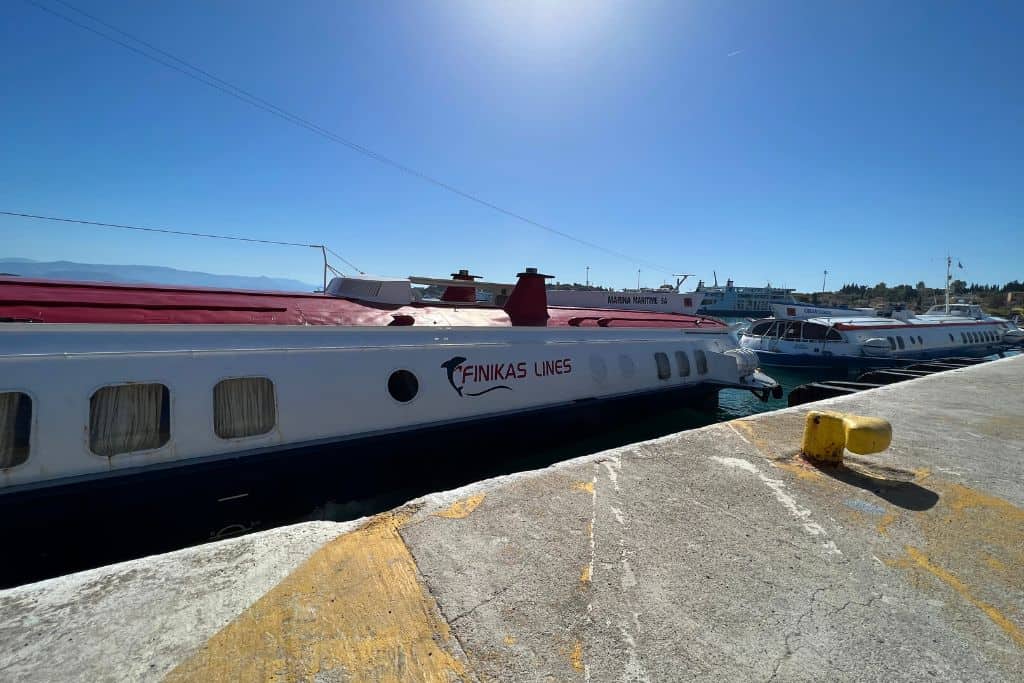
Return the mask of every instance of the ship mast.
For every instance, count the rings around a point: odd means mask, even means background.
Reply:
[[[945,299],[945,314],[948,315],[950,310],[950,300],[951,270],[951,258],[947,253],[947,269],[946,276]]]

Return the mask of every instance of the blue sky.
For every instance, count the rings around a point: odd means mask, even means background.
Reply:
[[[826,267],[831,282],[942,284],[946,250],[965,263],[964,279],[999,283],[1024,276],[1024,40],[1024,4],[1012,2],[481,2],[187,1],[67,0],[84,10],[345,137],[517,213],[667,270],[815,290]],[[634,287],[638,263],[583,247],[435,188],[197,83],[23,2],[8,0],[0,11],[0,210],[327,244],[370,273],[443,275],[462,266],[499,281],[532,264],[564,281],[582,280],[587,265],[595,282]],[[0,256],[161,265],[214,272],[319,279],[319,255],[308,249],[254,246],[47,224],[0,217]],[[667,273],[644,265],[640,281],[657,286]],[[57,0],[37,0],[72,16]]]

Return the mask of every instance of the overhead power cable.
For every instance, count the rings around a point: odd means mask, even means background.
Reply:
[[[326,245],[265,239],[239,236],[225,235],[142,226],[119,224],[79,219],[49,216],[0,210],[0,215],[38,220],[78,224],[99,227],[112,228],[145,232],[205,238],[274,245],[304,247],[325,250],[356,271],[364,272]]]
[[[23,0],[27,3],[157,63],[279,118],[343,146],[385,165],[506,216],[587,247],[665,273],[672,273],[671,269],[606,247],[545,224],[503,207],[358,144],[249,92],[197,66],[123,30],[63,0],[55,1],[101,26],[146,48],[141,49],[94,27],[79,21],[36,0]]]

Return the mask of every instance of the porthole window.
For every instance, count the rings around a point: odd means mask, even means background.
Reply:
[[[418,394],[418,380],[412,372],[404,369],[400,369],[395,371],[390,375],[387,386],[389,394],[397,401],[402,403],[406,403],[412,400]]]
[[[263,377],[243,377],[222,380],[216,384],[213,391],[214,427],[216,435],[223,439],[240,438],[264,434],[273,429],[276,421],[276,405],[274,384],[270,379]]]
[[[689,358],[685,351],[676,351],[675,354],[676,363],[678,367],[678,372],[680,377],[688,377],[691,371]]]
[[[705,375],[708,371],[708,367],[707,358],[704,350],[699,349],[694,352],[697,372],[698,375]]]
[[[90,449],[94,454],[109,457],[119,454],[160,448],[170,440],[170,401],[168,388],[162,384],[154,383],[105,386],[96,391],[90,399],[89,439]]]
[[[671,368],[667,354],[662,352],[656,352],[654,355],[656,363],[658,378],[661,380],[667,380],[671,375]]]
[[[8,468],[24,463],[27,459],[29,454],[32,411],[32,400],[27,394],[19,392],[2,392],[0,396],[0,468]]]

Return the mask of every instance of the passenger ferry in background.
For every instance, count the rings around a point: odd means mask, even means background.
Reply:
[[[723,387],[780,397],[780,385],[759,371],[756,353],[737,348],[728,326],[716,320],[681,314],[548,305],[542,273],[526,268],[501,307],[476,303],[475,289],[509,286],[461,279],[342,277],[331,281],[324,294],[300,294],[63,282],[0,278],[0,322],[0,510],[6,550],[14,554],[37,538],[62,551],[81,543],[88,555],[95,532],[167,536],[190,518],[215,533],[234,525],[257,526],[265,511],[322,487],[326,497],[369,488],[397,466],[428,469],[450,458],[486,458],[501,445],[527,450],[585,437],[604,426],[673,406],[714,407]],[[412,289],[413,281],[446,286],[441,302],[416,301]]]
[[[585,290],[549,288],[547,294],[549,304],[556,306],[580,306],[611,309],[650,311],[695,315],[704,302],[705,294],[699,291],[687,292],[679,292],[688,275],[676,276],[676,285],[664,284],[657,288],[645,288],[618,290]]]
[[[766,287],[749,287],[735,286],[732,279],[728,279],[724,287],[718,285],[716,275],[715,284],[708,288],[701,279],[694,294],[704,297],[697,313],[720,317],[764,317],[772,314],[772,304],[798,305],[793,295],[794,289],[772,287],[769,283]]]
[[[756,321],[740,335],[740,347],[756,352],[762,365],[770,367],[805,368],[829,368],[897,365],[907,361],[953,356],[980,357],[997,354],[1021,345],[1024,340],[1024,332],[1005,319],[986,315],[977,304],[946,304],[934,306],[921,316],[905,311],[896,312],[892,318],[852,314],[809,317],[789,315]]]

